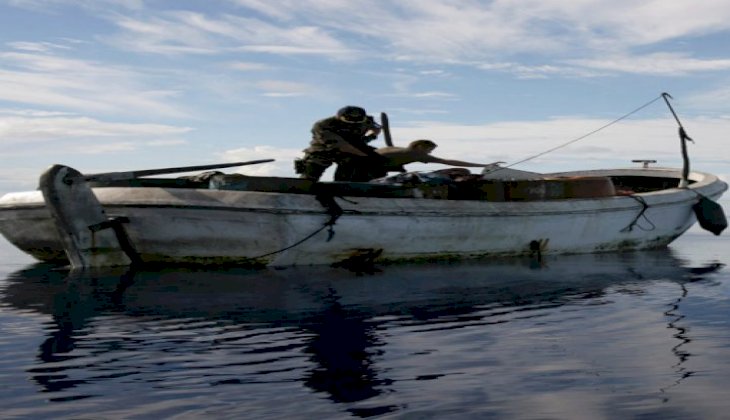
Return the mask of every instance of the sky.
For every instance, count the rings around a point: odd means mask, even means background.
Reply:
[[[40,173],[56,162],[89,173],[198,165],[273,158],[276,162],[225,170],[252,175],[294,176],[293,161],[309,143],[311,125],[346,105],[360,105],[378,119],[382,111],[388,114],[395,146],[404,146],[414,139],[427,138],[439,144],[434,156],[480,162],[504,161],[518,169],[539,172],[636,166],[631,159],[656,159],[659,166],[681,166],[677,124],[660,95],[667,91],[678,117],[695,143],[688,146],[693,169],[716,173],[727,181],[730,170],[730,7],[725,0],[396,0],[204,0],[0,0],[0,193],[35,189]],[[413,164],[411,170],[441,169],[440,165]],[[382,136],[370,144],[385,146]]]

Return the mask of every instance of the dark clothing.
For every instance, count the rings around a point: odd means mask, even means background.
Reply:
[[[381,173],[377,171],[371,174],[367,167],[379,167],[383,165],[383,158],[375,152],[375,148],[371,147],[367,143],[375,138],[375,135],[365,135],[371,130],[377,130],[379,127],[369,115],[363,123],[350,123],[343,121],[336,117],[330,117],[316,122],[312,128],[312,139],[309,147],[305,149],[303,159],[295,161],[295,171],[305,178],[318,180],[326,169],[334,163],[338,163],[338,170],[335,179],[345,181],[365,181],[377,177]],[[357,155],[358,151],[366,156]]]
[[[339,162],[336,170],[334,174],[334,181],[366,182],[376,178],[380,178],[386,176],[387,172],[384,168],[382,159],[375,157],[351,157]]]
[[[305,153],[338,150],[338,146],[343,140],[359,149],[368,147],[367,143],[376,137],[365,136],[369,130],[378,128],[372,117],[368,117],[363,123],[351,123],[345,122],[336,117],[329,117],[315,123],[312,128],[312,139],[308,148],[304,150]]]

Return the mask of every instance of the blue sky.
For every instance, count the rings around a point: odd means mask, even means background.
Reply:
[[[274,163],[240,168],[241,173],[293,176],[292,161],[309,142],[311,124],[345,105],[363,105],[371,114],[388,113],[396,146],[427,137],[439,143],[436,156],[473,161],[518,161],[584,135],[667,92],[695,144],[690,146],[693,169],[715,172],[727,179],[730,124],[730,8],[724,0],[629,1],[625,0],[461,0],[376,0],[355,2],[340,0],[0,0],[0,193],[35,188],[39,174],[52,163],[64,163],[86,173],[274,158]],[[653,158],[663,166],[681,165],[676,124],[662,101],[656,102],[625,120],[579,142],[515,167],[537,172],[632,165],[630,159]],[[438,165],[411,165],[410,169],[439,169]],[[373,145],[384,146],[381,137]]]

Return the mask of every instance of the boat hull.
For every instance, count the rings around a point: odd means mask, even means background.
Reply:
[[[315,195],[248,191],[145,187],[109,187],[92,189],[108,216],[125,218],[124,229],[135,252],[143,263],[281,266],[331,264],[365,261],[388,262],[570,253],[591,253],[665,247],[697,222],[692,208],[700,194],[716,200],[728,187],[713,175],[695,172],[690,175],[691,186],[623,196],[535,201],[510,201],[454,200],[415,198],[333,197],[342,214],[335,218]],[[9,194],[0,199],[0,231],[15,246],[41,260],[62,262],[66,255],[56,227],[40,191]],[[557,176],[623,176],[680,177],[678,170],[647,169],[595,171],[551,174]]]

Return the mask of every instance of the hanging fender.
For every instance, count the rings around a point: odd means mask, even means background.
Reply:
[[[723,230],[727,228],[728,224],[722,206],[716,202],[704,196],[701,196],[698,202],[693,205],[694,212],[699,223],[702,228],[711,232],[716,235],[720,235]]]

